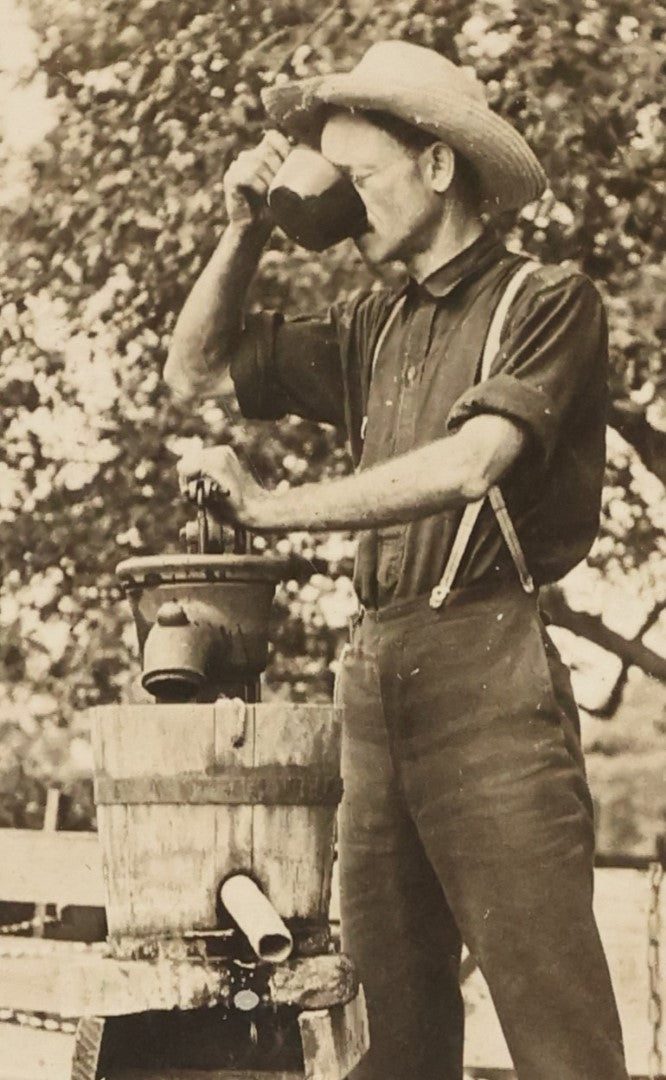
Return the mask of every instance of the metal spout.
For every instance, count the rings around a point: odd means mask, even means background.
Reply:
[[[211,679],[211,663],[220,650],[221,640],[225,631],[206,622],[193,623],[180,603],[172,600],[162,604],[157,612],[156,619],[146,638],[143,655],[142,685],[151,694],[162,701],[183,702],[195,700]]]
[[[253,950],[259,959],[273,963],[281,963],[290,956],[293,948],[293,937],[287,926],[269,900],[254,881],[245,873],[236,873],[227,878],[220,887],[220,897],[227,910],[247,938]]]

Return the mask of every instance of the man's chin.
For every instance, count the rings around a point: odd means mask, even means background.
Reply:
[[[355,243],[359,252],[367,263],[378,266],[395,260],[399,257],[394,248],[381,238],[374,230],[370,229],[365,232],[360,236],[356,238]]]

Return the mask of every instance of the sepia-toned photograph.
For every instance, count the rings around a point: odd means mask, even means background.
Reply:
[[[658,0],[40,0],[0,1],[0,1080],[658,1080],[666,1077],[666,325],[665,14]]]

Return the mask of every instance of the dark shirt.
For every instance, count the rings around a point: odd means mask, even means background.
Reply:
[[[501,348],[485,383],[477,383],[484,344],[495,307],[524,257],[508,252],[493,233],[487,233],[421,284],[368,292],[331,308],[328,318],[285,321],[279,314],[251,315],[231,369],[241,409],[248,418],[275,419],[290,414],[346,427],[355,467],[364,469],[452,433],[469,417],[488,412],[512,419],[527,435],[526,446],[500,485],[537,584],[558,580],[587,554],[597,531],[605,453],[607,327],[599,295],[589,279],[572,269],[544,265],[530,274],[511,306],[503,328]],[[360,600],[370,608],[429,592],[441,577],[462,512],[451,508],[405,524],[365,530],[360,534],[354,581]],[[490,508],[486,502],[455,584],[467,585],[494,576],[501,580],[517,574]],[[397,299],[405,293],[405,303],[386,335],[373,373],[372,364],[376,342]]]

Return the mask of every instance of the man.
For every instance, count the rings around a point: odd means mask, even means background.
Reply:
[[[204,475],[229,492],[223,513],[255,529],[361,529],[355,578],[362,610],[342,662],[336,693],[345,710],[340,848],[343,945],[358,965],[368,1000],[372,1048],[357,1073],[366,1080],[461,1080],[463,1011],[458,982],[461,943],[464,939],[487,979],[520,1080],[625,1080],[620,1025],[591,907],[593,839],[592,815],[569,679],[540,622],[533,586],[557,580],[585,555],[597,530],[604,457],[606,330],[597,292],[583,275],[553,267],[530,267],[502,246],[483,214],[521,206],[541,193],[544,173],[518,133],[488,109],[477,83],[436,53],[397,41],[375,44],[353,72],[285,84],[266,95],[268,111],[281,130],[320,144],[323,155],[351,178],[366,207],[369,228],[355,243],[370,265],[401,259],[411,278],[405,290],[379,290],[334,308],[329,319],[288,322],[270,314],[242,317],[244,296],[271,227],[264,197],[291,144],[276,130],[230,167],[225,182],[229,225],[179,316],[164,376],[176,392],[189,397],[219,392],[229,363],[244,414],[269,420],[290,413],[346,426],[357,472],[346,478],[279,492],[262,491],[228,448],[206,449],[179,465],[182,485]]]

